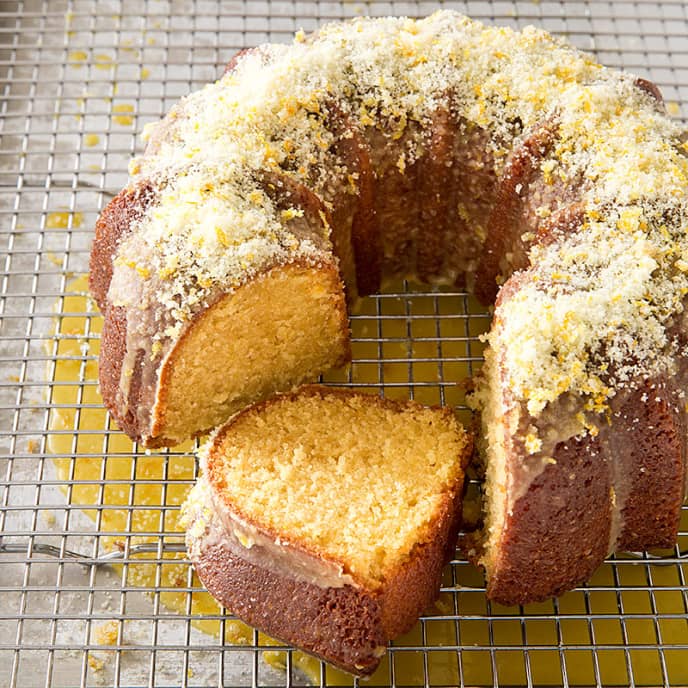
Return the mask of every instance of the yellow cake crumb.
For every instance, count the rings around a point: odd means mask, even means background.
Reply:
[[[115,645],[117,642],[119,622],[115,620],[111,620],[98,625],[94,629],[94,640],[99,645]]]
[[[222,476],[219,488],[226,503],[238,505],[242,517],[289,541],[302,543],[308,550],[321,553],[330,560],[345,562],[347,572],[373,585],[379,585],[386,573],[396,569],[410,557],[414,547],[432,534],[439,510],[462,479],[462,461],[471,443],[451,413],[414,404],[393,406],[364,395],[311,394],[307,391],[296,396],[279,397],[258,411],[242,414],[202,450],[202,466],[213,465],[213,475]],[[193,538],[203,534],[208,519],[198,516],[199,506],[193,506],[194,490],[184,511],[195,513]],[[255,542],[249,533],[238,529],[236,534],[243,547],[251,548]]]

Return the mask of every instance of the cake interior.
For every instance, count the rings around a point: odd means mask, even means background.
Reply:
[[[166,439],[181,440],[189,436],[189,428],[205,430],[218,426],[233,413],[259,398],[264,398],[308,379],[314,379],[322,370],[341,365],[348,359],[349,344],[343,293],[336,269],[292,264],[275,269],[251,281],[204,312],[193,327],[188,329],[163,366],[158,404],[162,417],[157,420]]]
[[[280,535],[280,539],[295,542],[318,556],[345,565],[346,572],[375,589],[411,556],[414,546],[429,541],[436,517],[462,483],[462,458],[467,450],[468,438],[451,413],[412,404],[399,407],[368,397],[342,395],[284,397],[266,404],[259,413],[244,412],[226,427],[208,458],[213,485],[229,508],[259,527]]]

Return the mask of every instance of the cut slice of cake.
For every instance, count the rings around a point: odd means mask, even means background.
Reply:
[[[368,675],[376,669],[389,641],[410,629],[424,609],[438,597],[443,566],[454,553],[459,522],[464,468],[473,443],[449,409],[429,408],[413,402],[397,402],[348,391],[308,386],[245,409],[218,430],[200,452],[202,475],[183,508],[189,554],[203,583],[217,600],[243,620],[278,639],[301,648],[355,675]]]

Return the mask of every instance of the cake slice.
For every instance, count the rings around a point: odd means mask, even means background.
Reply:
[[[410,629],[424,609],[438,597],[443,566],[454,554],[460,511],[464,467],[473,443],[449,409],[430,408],[411,402],[397,402],[348,391],[308,386],[243,410],[219,429],[201,451],[201,477],[182,509],[189,553],[201,580],[216,599],[243,620],[279,640],[298,647],[356,675],[370,675],[377,667],[389,641]]]

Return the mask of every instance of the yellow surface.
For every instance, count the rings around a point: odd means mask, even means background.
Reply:
[[[658,685],[664,682],[659,651],[638,646],[656,646],[661,634],[668,681],[672,685],[688,685],[688,651],[671,647],[688,644],[688,622],[678,565],[648,564],[600,567],[590,584],[620,590],[591,591],[587,598],[581,590],[568,593],[555,602],[526,606],[522,618],[513,618],[520,610],[492,605],[490,621],[484,593],[470,588],[482,586],[482,574],[467,565],[445,571],[445,584],[458,586],[458,593],[444,593],[431,617],[394,644],[407,647],[433,647],[432,652],[398,651],[393,654],[395,681],[403,685],[424,686],[426,673],[429,685],[458,685],[460,663],[466,685],[525,684],[528,670],[535,685],[562,685],[562,662],[570,685],[588,685],[596,682],[593,652],[588,648],[594,644],[607,646],[596,653],[602,685],[628,685],[630,665],[636,685]],[[130,534],[129,545],[159,539],[142,533],[179,532],[176,509],[187,493],[195,468],[189,445],[174,448],[168,453],[132,454],[132,443],[118,431],[107,435],[107,418],[95,385],[101,320],[86,297],[87,283],[83,276],[68,285],[70,294],[58,306],[55,350],[57,362],[48,369],[53,404],[48,441],[60,478],[88,483],[65,488],[68,501],[95,519],[105,551],[128,539],[116,532]],[[415,400],[431,404],[440,402],[438,379],[462,381],[468,371],[465,363],[448,359],[467,355],[465,335],[475,336],[486,329],[487,318],[466,321],[451,314],[461,311],[458,298],[441,296],[437,314],[433,297],[420,295],[407,299],[386,298],[364,301],[358,313],[375,317],[379,303],[380,317],[353,320],[354,349],[353,380],[376,390],[381,383],[387,396],[407,398],[409,378],[429,385],[415,387]],[[200,586],[187,565],[176,562],[182,555],[168,554],[164,564],[132,563],[120,566],[125,584],[155,588]],[[206,633],[220,635],[220,621],[202,618],[220,613],[216,604],[206,592],[160,592],[160,601],[171,610],[200,617],[191,623]],[[225,622],[225,641],[253,645],[253,631],[238,621]],[[320,663],[296,651],[292,662],[316,683],[320,683]],[[387,657],[367,686],[389,684],[389,661]],[[454,405],[463,401],[461,386],[445,386],[445,403]],[[351,678],[328,667],[326,680],[329,684],[352,685]],[[264,651],[265,659],[274,666],[285,666],[285,652]],[[346,371],[335,371],[326,377],[330,382],[347,382]],[[260,634],[258,644],[271,646],[275,643]],[[444,357],[441,371],[437,362],[417,359]],[[102,479],[124,481],[119,484],[97,484]],[[88,506],[115,506],[98,512]],[[452,647],[459,644],[465,647],[460,656]],[[499,645],[493,656],[484,648]],[[683,577],[688,576],[688,565],[683,565]],[[630,616],[622,623],[620,611]],[[82,360],[86,347],[89,361]],[[558,619],[542,618],[556,613]],[[150,484],[157,479],[167,484]]]
[[[69,53],[68,59],[72,66],[77,67],[81,67],[88,58],[88,54],[84,51],[80,50],[76,50]]]
[[[111,68],[113,65],[113,59],[110,55],[104,54],[95,54],[95,63],[94,65],[96,69],[106,70]]]
[[[133,124],[134,119],[131,113],[134,113],[134,106],[130,104],[118,104],[113,106],[112,110],[113,114],[113,121],[118,124],[124,126],[129,126]]]
[[[50,212],[46,219],[46,228],[51,229],[65,229],[69,227],[69,221],[71,216],[72,228],[81,228],[83,221],[83,214],[79,212],[63,211]]]

